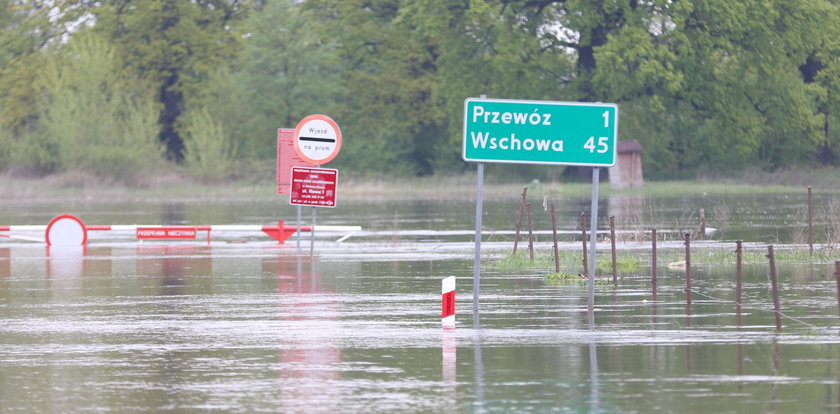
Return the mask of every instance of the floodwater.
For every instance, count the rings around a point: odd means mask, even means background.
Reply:
[[[840,413],[840,336],[837,291],[831,263],[783,263],[778,266],[783,328],[776,330],[767,264],[745,264],[742,307],[735,307],[735,267],[731,264],[693,266],[692,301],[688,305],[685,272],[659,265],[655,300],[651,283],[649,242],[639,241],[644,228],[658,227],[663,251],[684,249],[679,236],[697,226],[700,208],[704,208],[707,226],[717,228],[710,241],[696,241],[697,248],[730,246],[736,238],[759,250],[768,242],[783,247],[801,240],[805,201],[800,195],[666,198],[616,197],[601,199],[600,219],[613,214],[623,235],[618,248],[636,250],[643,264],[636,272],[620,274],[620,283],[595,286],[594,324],[589,323],[585,283],[548,284],[548,269],[497,270],[493,262],[511,249],[518,199],[485,201],[480,308],[472,304],[474,202],[468,201],[341,202],[336,209],[319,209],[316,225],[360,225],[364,229],[339,244],[340,233],[304,233],[299,249],[293,239],[282,246],[260,234],[213,234],[211,240],[136,242],[131,235],[91,233],[87,248],[53,250],[26,240],[0,239],[0,412],[610,412],[635,413],[666,412],[727,413],[785,412]],[[268,224],[294,221],[295,210],[280,202],[74,203],[5,203],[0,208],[5,224],[44,224],[59,213],[73,213],[89,224]],[[562,249],[579,249],[579,213],[589,211],[589,199],[556,200]],[[440,328],[440,280],[457,276],[456,329]],[[815,215],[817,241],[830,238],[832,199],[817,196]],[[536,199],[537,249],[549,250],[550,220]],[[608,260],[608,243],[601,242],[598,261]],[[304,208],[304,225],[312,220]]]

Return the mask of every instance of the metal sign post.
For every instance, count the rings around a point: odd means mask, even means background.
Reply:
[[[478,321],[480,275],[480,257],[483,197],[484,163],[489,162],[502,163],[588,166],[593,167],[593,187],[591,219],[590,267],[588,277],[588,301],[591,316],[594,306],[594,288],[598,209],[598,187],[600,167],[610,167],[616,164],[618,131],[618,105],[603,103],[488,99],[483,94],[480,98],[467,98],[464,103],[464,119],[462,157],[465,162],[477,162],[476,227],[473,298],[474,324]]]
[[[484,173],[484,163],[477,163],[477,186],[476,197],[475,242],[474,272],[473,295],[473,311],[474,319],[477,318],[479,307],[480,268],[481,237],[483,208],[483,195]]]
[[[297,207],[296,218],[297,233],[296,242],[296,246],[298,253],[300,253],[301,235],[301,224],[302,206],[298,205]]]
[[[321,166],[328,163],[334,159],[340,151],[342,143],[342,133],[336,122],[328,116],[320,114],[313,114],[302,119],[297,125],[294,131],[292,140],[297,156],[304,161],[317,166]],[[299,184],[299,189],[302,194],[290,194],[290,203],[297,206],[297,224],[298,228],[297,247],[300,252],[301,233],[301,205],[312,205],[312,220],[310,246],[310,256],[314,251],[314,236],[316,217],[316,207],[335,207],[335,195],[337,188],[337,170],[331,170],[314,168],[309,171],[333,174],[334,181],[330,184],[324,183],[307,183],[305,178]],[[292,186],[294,186],[294,177],[296,170],[293,166],[292,171]]]
[[[314,252],[314,245],[316,220],[316,216],[317,208],[313,207],[311,208],[312,218],[312,226],[310,242],[310,257]]]

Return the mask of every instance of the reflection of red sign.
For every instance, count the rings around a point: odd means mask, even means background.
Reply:
[[[137,228],[136,233],[137,239],[196,239],[196,235],[197,229],[194,227],[153,227],[149,228]]]
[[[318,168],[292,167],[291,172],[292,177],[291,186],[290,204],[295,205],[322,207],[335,207],[338,170]]]
[[[297,153],[295,148],[294,129],[282,128],[278,130],[278,145],[277,168],[277,194],[290,194],[290,185],[291,181],[290,172],[290,167],[309,167],[314,165],[303,160]]]

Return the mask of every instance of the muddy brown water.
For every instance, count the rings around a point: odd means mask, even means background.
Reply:
[[[677,412],[840,412],[840,320],[831,263],[779,263],[783,329],[776,332],[766,264],[746,264],[741,314],[736,313],[734,264],[693,266],[692,305],[687,307],[684,272],[659,264],[657,298],[652,298],[648,260],[638,270],[620,274],[619,285],[596,285],[595,325],[588,324],[585,284],[578,282],[548,283],[548,269],[497,270],[492,263],[512,248],[512,230],[518,207],[514,199],[486,202],[484,256],[480,312],[474,313],[472,294],[474,205],[470,202],[417,200],[388,203],[343,202],[335,210],[318,210],[318,224],[363,226],[363,231],[338,244],[341,234],[317,233],[312,250],[306,233],[299,251],[292,240],[281,246],[259,234],[214,234],[212,241],[138,242],[129,235],[93,234],[87,248],[51,250],[38,243],[0,238],[0,412]],[[602,199],[600,216],[615,215],[620,229],[658,228],[675,234],[661,249],[680,249],[677,236],[696,222],[698,208],[705,208],[708,226],[720,229],[705,246],[727,246],[737,238],[758,249],[768,242],[783,246],[801,240],[805,201],[798,196],[770,196],[661,198],[615,197]],[[218,203],[13,203],[0,207],[5,224],[44,224],[58,213],[74,213],[90,224],[270,224],[279,220],[294,221],[294,210],[280,202],[228,202]],[[574,232],[580,212],[588,210],[589,199],[556,200],[564,248],[577,249]],[[440,328],[440,280],[448,276],[457,276],[456,329]],[[830,231],[830,218],[816,213],[818,240]],[[618,244],[646,256],[647,243],[628,240]],[[535,225],[546,232],[551,220],[539,207]],[[548,235],[538,234],[538,248],[548,249]],[[818,199],[818,211],[827,211],[830,199]]]

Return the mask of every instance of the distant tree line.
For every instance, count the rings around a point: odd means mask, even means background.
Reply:
[[[770,169],[801,165],[839,165],[840,157],[840,0],[303,0],[58,0],[50,1],[0,0],[0,169],[39,174],[77,170],[105,176],[128,177],[177,165],[200,177],[216,180],[250,172],[241,166],[276,158],[276,128],[293,127],[302,117],[314,113],[328,114],[339,123],[346,139],[340,156],[330,166],[352,169],[357,174],[419,175],[462,171],[469,168],[460,158],[463,99],[484,94],[493,98],[615,102],[620,106],[620,139],[637,139],[644,147],[645,171],[659,177],[747,165]],[[507,166],[511,174],[560,174],[561,169]]]

